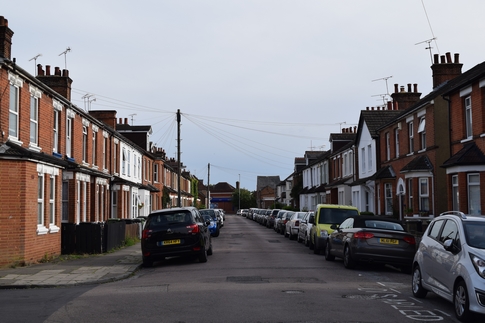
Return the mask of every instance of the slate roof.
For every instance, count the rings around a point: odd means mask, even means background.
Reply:
[[[54,164],[63,167],[69,167],[69,162],[59,157],[52,155],[47,154],[43,152],[38,152],[28,149],[24,148],[11,142],[7,142],[0,147],[0,157],[7,156],[16,158],[20,158],[31,159],[45,162]]]
[[[370,133],[373,138],[377,137],[378,133],[377,129],[384,124],[391,120],[395,118],[402,113],[402,111],[396,110],[361,110],[361,120],[365,122]],[[359,130],[363,127],[359,124]]]
[[[236,189],[233,186],[226,182],[220,182],[211,187],[210,191],[214,193],[231,192],[232,192]]]
[[[274,189],[280,181],[281,181],[279,176],[257,176],[257,191],[259,191],[265,187],[270,187]]]
[[[485,155],[476,144],[475,142],[469,142],[464,145],[462,149],[455,154],[446,161],[445,161],[441,167],[445,168],[453,166],[474,165],[481,165],[485,164]]]
[[[433,170],[433,166],[430,160],[427,155],[422,155],[415,158],[410,162],[402,168],[400,172],[403,173],[413,171],[431,171]]]
[[[392,179],[396,178],[396,175],[392,167],[393,166],[386,166],[382,168],[381,168],[374,174],[373,178],[376,179]]]

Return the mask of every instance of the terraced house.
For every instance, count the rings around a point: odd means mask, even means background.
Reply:
[[[131,219],[171,204],[164,195],[168,188],[177,190],[177,173],[165,167],[166,157],[163,149],[157,148],[149,141],[150,127],[142,129],[138,137],[127,138],[122,122],[117,122],[116,111],[85,111],[71,102],[71,80],[69,71],[38,65],[36,77],[19,67],[12,55],[12,41],[13,33],[4,17],[0,17],[0,197],[2,204],[0,216],[0,265],[35,262],[46,256],[50,257],[61,254],[61,232],[64,224],[101,223],[113,218],[120,219]],[[181,181],[185,188],[183,205],[193,205],[193,198],[190,194],[190,174]],[[171,203],[178,203],[177,198]]]

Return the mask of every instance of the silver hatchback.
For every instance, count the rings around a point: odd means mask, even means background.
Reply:
[[[473,312],[485,314],[485,216],[472,216],[456,211],[450,211],[442,214],[433,220],[425,231],[413,261],[412,292],[417,298],[424,298],[429,290],[453,303],[456,317],[463,322],[469,321],[473,317]]]

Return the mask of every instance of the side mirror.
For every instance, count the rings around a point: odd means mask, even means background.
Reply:
[[[443,244],[444,249],[447,251],[454,253],[456,249],[455,248],[454,242],[453,239],[447,239]]]
[[[308,222],[308,223],[313,224],[315,223],[314,218],[314,216],[310,216]]]
[[[205,225],[208,226],[210,225],[211,221],[209,221],[209,220],[205,222]]]

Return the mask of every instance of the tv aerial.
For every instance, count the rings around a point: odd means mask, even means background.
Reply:
[[[424,44],[422,43],[427,43],[427,47],[424,48],[428,50],[429,50],[431,62],[431,64],[433,64],[432,51],[432,49],[431,42],[437,39],[437,37],[433,37],[433,38],[420,42],[419,42],[414,45]]]
[[[37,66],[36,61],[38,57],[42,56],[42,54],[38,53],[40,54],[38,54],[29,60],[30,61],[34,60],[34,72],[35,76],[37,75],[37,71],[36,66]]]
[[[65,51],[59,54],[58,56],[64,55],[65,63],[65,69],[67,69],[67,58],[66,60],[67,53],[71,51],[71,48],[69,47],[67,47]]]
[[[382,80],[384,80],[386,84],[386,92],[388,96],[390,96],[388,88],[388,79],[391,78],[392,78],[392,76],[388,76],[388,77],[379,78],[379,79],[372,80],[372,82]]]

